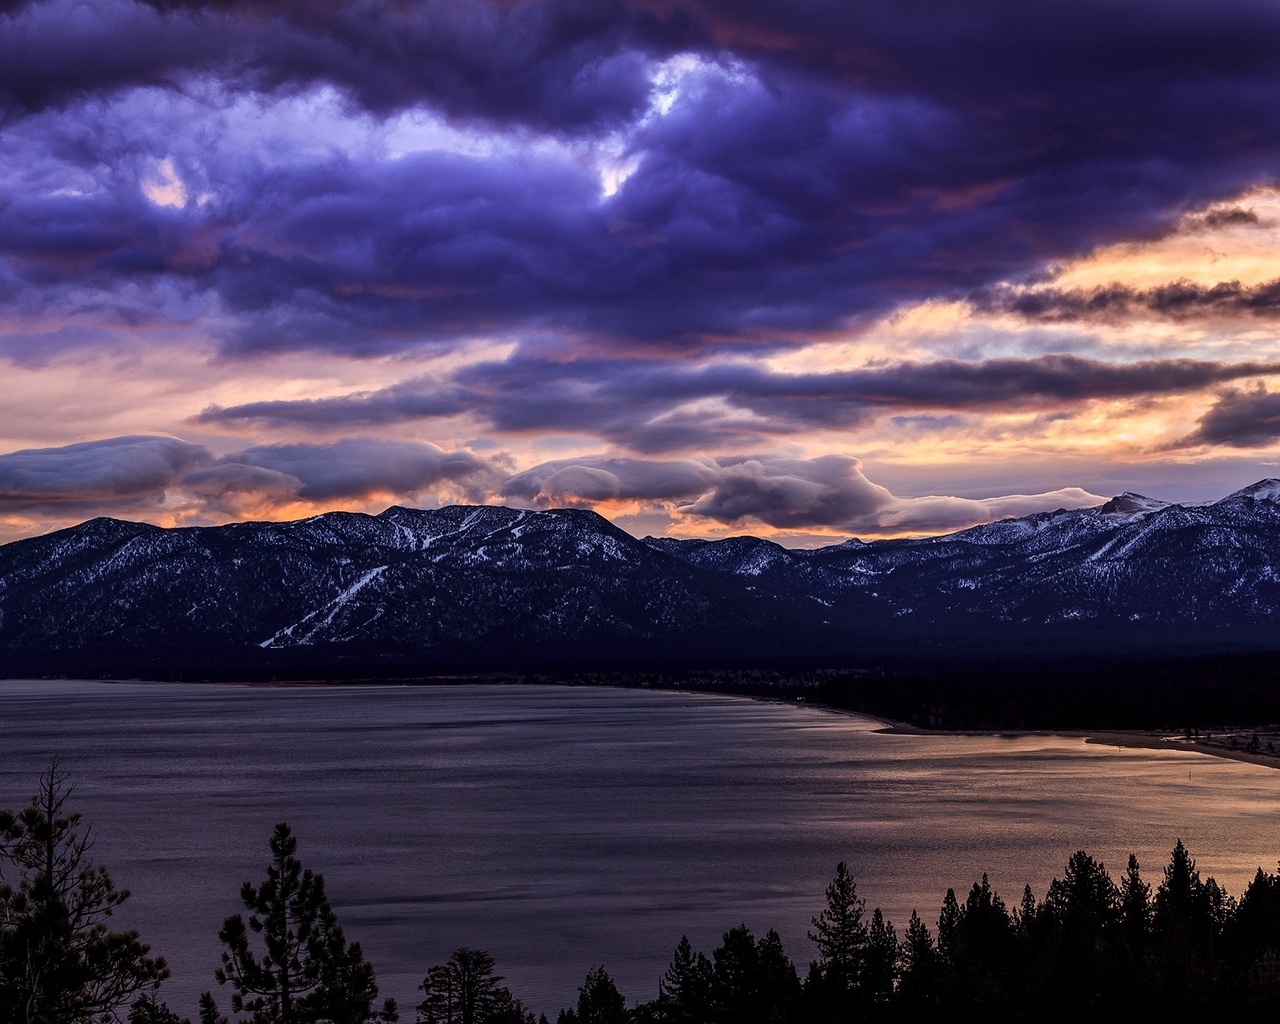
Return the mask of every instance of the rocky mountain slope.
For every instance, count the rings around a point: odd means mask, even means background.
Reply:
[[[157,652],[248,665],[277,663],[286,653],[422,660],[446,653],[457,663],[479,665],[536,652],[592,651],[597,661],[696,652],[799,654],[807,650],[849,654],[945,634],[989,646],[1018,631],[1051,630],[1062,644],[1079,628],[1114,638],[1245,638],[1255,644],[1280,634],[1280,483],[1271,479],[1211,503],[1178,506],[1126,493],[1094,509],[1050,512],[993,523],[942,537],[843,544],[802,552],[750,536],[715,541],[637,540],[588,510],[527,511],[488,506],[420,510],[394,507],[376,516],[336,512],[292,523],[246,523],[214,528],[170,529],[106,519],[0,547],[0,651],[23,671],[56,652]]]

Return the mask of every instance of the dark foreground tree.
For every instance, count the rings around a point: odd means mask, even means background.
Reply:
[[[579,991],[576,1009],[561,1010],[556,1024],[627,1024],[630,1018],[624,998],[603,966],[599,966],[589,971]]]
[[[868,927],[864,921],[865,903],[858,897],[856,885],[845,863],[841,861],[837,864],[835,876],[826,888],[826,906],[812,921],[814,930],[808,936],[818,947],[819,959],[811,965],[805,988],[811,1014],[839,1022],[856,1019],[859,1014],[869,937]]]
[[[711,1013],[713,973],[712,964],[703,953],[694,951],[687,936],[683,935],[674,952],[671,964],[659,982],[659,997],[648,1009],[653,1019],[674,1024],[697,1024],[708,1019]]]
[[[502,977],[496,974],[496,965],[492,956],[483,950],[462,946],[454,952],[446,963],[429,968],[420,988],[424,993],[424,999],[417,1007],[417,1024],[533,1024],[534,1016],[501,983]]]
[[[240,895],[250,915],[247,923],[241,913],[227,917],[219,936],[225,947],[220,968],[214,973],[219,983],[232,985],[231,1006],[233,1013],[245,1013],[253,1024],[365,1024],[372,1021],[391,1022],[399,1020],[394,1000],[387,999],[379,1011],[373,1009],[378,991],[372,967],[364,957],[358,943],[347,943],[325,893],[323,876],[303,868],[296,855],[297,841],[287,824],[277,824],[270,842],[271,858],[265,881],[258,886],[245,882]],[[201,1024],[219,1024],[223,1021],[209,992],[201,1000]],[[261,936],[262,953],[254,953],[250,935]]]
[[[842,988],[853,989],[859,984],[864,965],[868,940],[868,929],[864,922],[865,902],[858,897],[856,885],[845,864],[842,860],[836,867],[836,873],[826,890],[826,906],[812,921],[814,929],[808,937],[818,946],[819,954],[818,964],[824,976]]]
[[[107,920],[129,896],[128,890],[116,889],[105,868],[95,866],[89,858],[93,843],[90,827],[80,828],[81,814],[66,810],[73,789],[55,760],[44,773],[30,805],[18,813],[0,812],[0,951],[0,1020],[8,1024],[74,1024],[120,1020],[127,1004],[138,993],[155,989],[169,973],[162,957],[148,957],[149,947],[140,941],[136,931],[110,932]]]

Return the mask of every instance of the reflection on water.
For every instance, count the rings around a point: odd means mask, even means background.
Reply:
[[[50,756],[59,756],[77,785],[74,803],[96,825],[96,858],[135,893],[122,915],[174,969],[163,994],[184,1015],[213,980],[220,920],[238,908],[238,884],[263,875],[271,827],[282,819],[295,826],[303,863],[323,873],[346,935],[363,943],[384,992],[410,1008],[425,968],[464,943],[492,951],[512,990],[540,1011],[569,1005],[587,968],[603,962],[631,999],[649,999],[681,933],[709,952],[725,929],[744,921],[758,933],[775,926],[801,970],[814,953],[804,936],[837,860],[848,860],[863,896],[902,927],[914,906],[932,923],[947,885],[966,888],[984,870],[1011,905],[1029,882],[1039,895],[1073,850],[1084,847],[1119,875],[1133,850],[1153,884],[1179,835],[1207,873],[1238,895],[1259,865],[1273,867],[1280,856],[1280,771],[1178,751],[1122,750],[1062,737],[923,737],[880,734],[870,720],[795,707],[700,695],[557,687],[348,688],[287,689],[102,683],[0,682],[0,807],[25,803]]]

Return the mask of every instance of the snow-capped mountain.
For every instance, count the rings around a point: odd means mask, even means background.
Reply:
[[[741,613],[726,584],[644,545],[591,511],[527,512],[492,506],[456,507],[427,511],[394,507],[377,516],[335,512],[291,523],[246,523],[217,528],[167,529],[98,518],[76,528],[0,547],[0,644],[21,648],[226,642],[266,648],[352,643],[419,649],[471,642],[529,642],[669,634],[679,635],[734,619]]]
[[[705,542],[633,537],[586,510],[524,511],[495,506],[457,506],[429,511],[394,507],[376,516],[337,512],[289,523],[245,523],[213,528],[167,529],[106,519],[0,547],[0,646],[24,672],[53,652],[167,652],[173,658],[192,651],[215,663],[224,653],[238,664],[266,663],[291,651],[429,660],[439,653],[476,665],[529,652],[593,651],[599,660],[679,653],[845,651],[896,644],[942,629],[990,645],[1011,631],[1053,628],[1059,642],[1070,642],[1072,624],[1086,624],[1123,642],[1127,636],[1280,639],[1280,482],[1268,479],[1212,503],[1178,505],[1125,493],[1096,508],[1053,512],[996,522],[942,537],[844,544],[798,552],[752,536]]]

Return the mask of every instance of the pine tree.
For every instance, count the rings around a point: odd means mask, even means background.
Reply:
[[[937,997],[938,971],[938,956],[933,937],[917,912],[913,910],[902,942],[900,954],[901,980],[898,992],[899,998],[905,1007],[919,1009],[933,1004]]]
[[[1120,894],[1122,928],[1127,945],[1135,952],[1145,948],[1149,931],[1151,914],[1151,887],[1141,879],[1140,867],[1137,857],[1130,853],[1125,877],[1121,883]]]
[[[1103,865],[1082,850],[1076,852],[1069,860],[1062,879],[1054,879],[1049,888],[1045,901],[1045,910],[1066,927],[1081,942],[1087,937],[1096,937],[1118,924],[1121,914],[1121,895]]]
[[[424,1000],[418,1006],[417,1024],[490,1024],[499,1020],[520,1019],[524,1012],[505,987],[501,986],[502,977],[495,973],[496,964],[492,956],[480,949],[462,947],[454,951],[446,963],[429,968],[420,988],[424,993]]]
[[[1015,927],[1020,938],[1027,939],[1033,934],[1040,909],[1031,886],[1027,883],[1024,887],[1023,895],[1019,906],[1014,912],[1013,919]]]
[[[232,984],[231,1012],[248,1014],[252,1024],[365,1024],[370,1021],[395,1022],[399,1017],[393,1000],[387,1000],[379,1012],[372,1011],[377,992],[372,969],[356,943],[347,944],[328,901],[322,876],[302,867],[296,856],[297,841],[287,824],[277,824],[270,842],[272,858],[261,886],[245,882],[240,895],[250,914],[247,924],[241,913],[227,917],[219,936],[225,947],[221,966],[214,974],[220,984]],[[223,1020],[208,992],[201,1000],[201,1024],[220,1024]],[[250,934],[261,936],[264,949],[260,956],[251,949]]]
[[[771,929],[757,943],[757,959],[759,967],[759,984],[760,1004],[758,1018],[772,1024],[793,1019],[794,1009],[800,1000],[801,988],[795,966],[785,953],[781,939],[776,930]]]
[[[884,1005],[892,997],[899,972],[899,950],[896,932],[892,923],[886,921],[880,909],[876,908],[873,912],[871,924],[869,928],[865,967],[864,988],[867,1001],[874,1005]]]
[[[703,1021],[710,1011],[712,965],[703,953],[693,951],[687,936],[682,937],[674,952],[672,961],[659,983],[659,1003],[664,1019],[675,1021]]]
[[[628,1024],[629,1018],[624,998],[603,966],[599,966],[589,971],[579,991],[576,1009],[563,1010],[559,1013],[557,1024]]]
[[[1156,919],[1161,924],[1180,919],[1188,919],[1194,915],[1196,906],[1202,899],[1202,884],[1195,863],[1179,837],[1172,852],[1170,862],[1164,872],[1164,879],[1157,892],[1154,907]]]
[[[110,932],[107,920],[130,895],[128,890],[116,889],[106,869],[94,865],[89,858],[93,843],[90,827],[80,828],[81,814],[66,810],[73,788],[55,760],[41,777],[37,794],[22,812],[0,814],[0,855],[16,869],[13,882],[0,885],[0,1019],[7,1024],[65,1024],[69,1022],[115,1020],[134,995],[156,989],[169,972],[162,957],[148,957],[149,947],[140,941],[136,931]]]
[[[1153,902],[1152,951],[1164,998],[1169,1005],[1191,1006],[1204,1003],[1214,983],[1215,961],[1212,948],[1216,932],[1212,902],[1214,893],[1202,882],[1194,861],[1180,839],[1176,843]]]
[[[758,950],[754,936],[744,923],[724,933],[721,945],[713,951],[713,1003],[715,1020],[745,1022],[759,1008],[761,975]]]
[[[826,889],[826,908],[812,920],[814,929],[808,936],[819,948],[819,966],[825,979],[837,990],[848,992],[856,990],[860,984],[865,961],[869,930],[863,920],[866,904],[857,895],[856,885],[842,860],[837,866],[835,876]]]
[[[958,955],[959,931],[961,912],[954,889],[948,888],[939,914],[937,950],[941,960],[947,963],[954,963]]]

